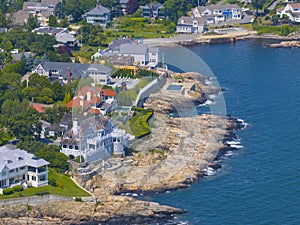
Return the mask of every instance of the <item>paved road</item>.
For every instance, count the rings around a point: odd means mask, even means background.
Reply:
[[[276,6],[281,0],[277,0],[273,2],[268,8],[268,10],[274,10]]]

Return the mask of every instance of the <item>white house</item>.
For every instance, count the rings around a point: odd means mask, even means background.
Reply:
[[[93,24],[97,24],[102,26],[104,27],[108,26],[107,25],[111,20],[111,13],[109,9],[100,5],[99,5],[95,7],[95,8],[88,12],[83,15],[84,18],[86,19],[87,23]]]
[[[215,5],[203,6],[199,6],[193,9],[192,13],[195,18],[200,17],[209,17],[214,19],[214,23],[217,23],[224,22],[227,20],[241,20],[242,18],[242,11],[240,7],[236,4],[226,4],[224,5]]]
[[[188,33],[186,34],[195,33],[202,33],[205,31],[206,27],[206,19],[201,17],[195,17],[195,18],[184,16],[179,18],[177,23],[176,30],[177,33]]]
[[[29,153],[24,150],[18,149],[11,150],[6,146],[2,146],[4,147],[0,147],[0,193],[2,194],[4,189],[8,187],[12,187],[16,185],[24,184],[35,187],[43,186],[48,184],[48,167],[49,163],[44,159],[38,158],[34,155]]]
[[[85,161],[91,162],[95,162],[100,160],[104,160],[113,156],[115,152],[119,153],[123,151],[125,146],[122,147],[118,144],[114,144],[114,141],[124,145],[128,144],[127,135],[123,132],[119,132],[118,128],[113,128],[112,124],[109,118],[105,116],[99,115],[89,117],[79,117],[73,119],[73,126],[71,130],[64,135],[61,145],[61,152],[69,156],[75,156],[73,157],[82,156]]]
[[[281,16],[279,17],[281,18],[284,16],[282,15],[287,15],[291,21],[296,22],[300,22],[300,3],[290,3],[292,4],[288,4],[283,8],[284,7],[277,9],[276,14]]]

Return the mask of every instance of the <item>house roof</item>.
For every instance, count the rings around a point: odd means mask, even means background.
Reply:
[[[29,11],[33,9],[30,9],[30,7],[34,7],[39,8],[43,7],[54,6],[60,2],[62,1],[60,0],[43,0],[40,2],[34,2],[30,1],[26,2],[23,3],[23,10]]]
[[[74,42],[76,41],[76,37],[75,39],[74,35],[67,33],[59,33],[55,35],[56,41],[62,43]]]
[[[80,108],[82,104],[83,108],[84,108],[88,107],[90,104],[91,103],[85,100],[80,98],[81,97],[75,96],[71,101],[66,104],[66,107],[69,108]]]
[[[18,149],[12,150],[7,147],[7,146],[4,146],[0,147],[0,171],[2,171],[5,166],[9,169],[20,168],[18,167],[26,166],[39,167],[44,166],[49,164],[50,163],[45,160],[40,158],[38,158],[34,155],[29,153],[24,150]]]
[[[164,6],[164,5],[157,3],[150,3],[146,4],[143,8],[148,9],[146,8],[150,9],[150,8],[155,11],[159,8],[163,8]]]
[[[129,0],[120,0],[119,3],[122,4],[127,4]]]
[[[41,105],[37,103],[33,103],[32,106],[34,109],[40,113],[45,113],[45,108],[41,106]]]
[[[284,10],[285,8],[286,7],[281,7],[279,8],[275,11],[280,11],[280,12]]]
[[[107,73],[111,72],[112,69],[108,67],[101,64],[90,64],[87,70],[88,71],[93,71],[93,70],[102,72],[103,73]]]
[[[38,27],[40,28],[35,28],[34,31],[35,32],[39,34],[44,34],[55,35],[59,33],[66,32],[67,30],[67,28],[51,27]]]
[[[300,7],[300,3],[289,3],[290,6],[294,9],[299,9]]]
[[[67,71],[69,67],[71,70],[71,77],[73,77],[75,79],[86,76],[86,71],[90,65],[90,64],[71,63],[65,62],[55,62],[45,61],[47,62],[43,62],[40,64],[46,71],[55,70],[53,69],[60,71],[60,74],[62,77],[67,79]]]
[[[94,95],[100,94],[101,90],[101,88],[100,87],[84,86],[78,91],[77,95],[84,96],[88,95],[87,94],[87,92],[91,92],[93,96]]]
[[[119,53],[122,54],[131,54],[140,55],[144,55],[146,54],[148,50],[148,46],[143,44],[129,43],[131,44],[122,44],[120,47]]]
[[[236,8],[240,9],[240,7],[236,4],[229,4],[219,5],[215,5],[211,4],[213,5],[204,6],[200,6],[196,7],[199,12],[199,13],[203,13],[204,11],[208,9],[211,10],[218,10],[231,9]]]
[[[103,15],[111,12],[110,11],[108,8],[107,8],[101,5],[98,6],[91,10],[86,13],[85,12],[85,16],[92,15]]]
[[[114,40],[108,45],[108,49],[111,50],[113,50],[120,47],[123,44],[133,43],[134,41],[128,38],[119,38]]]
[[[91,108],[86,112],[90,113],[95,114],[100,114],[100,110],[92,108]]]
[[[114,91],[109,89],[103,89],[102,91],[102,95],[105,96],[116,96],[117,94],[118,93]]]
[[[6,33],[8,29],[6,28],[0,28],[0,33]]]
[[[9,18],[11,18],[14,25],[19,25],[23,26],[24,22],[29,18],[30,12],[22,10],[20,10],[16,12],[11,14],[10,13],[6,13],[6,17]]]
[[[191,17],[183,16],[179,18],[178,21],[179,26],[180,24],[189,25],[193,25],[194,20],[195,21],[198,21],[199,24],[204,24],[206,22],[206,18],[200,17],[193,18]]]

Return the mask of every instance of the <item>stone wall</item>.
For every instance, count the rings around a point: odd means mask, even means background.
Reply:
[[[34,206],[47,203],[47,202],[58,201],[68,201],[73,200],[73,198],[67,197],[58,196],[49,194],[47,195],[38,196],[26,197],[22,197],[13,199],[1,200],[0,201],[0,207],[10,205],[21,205],[19,204]]]
[[[154,80],[143,88],[140,91],[138,95],[134,104],[134,105],[138,107],[142,107],[145,101],[150,95],[151,94],[155,93],[161,89],[166,83],[167,79],[167,75],[165,73],[161,75],[156,79]]]

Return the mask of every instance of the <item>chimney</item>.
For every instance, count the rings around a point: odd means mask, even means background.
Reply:
[[[84,105],[84,100],[80,100],[80,105],[83,109]]]
[[[89,92],[91,91],[87,92],[87,101],[91,101],[91,92]]]
[[[78,131],[78,120],[79,119],[75,118],[73,120],[73,132],[75,135]]]
[[[66,83],[70,84],[71,82],[71,69],[69,66],[67,69],[67,76],[68,82]]]

